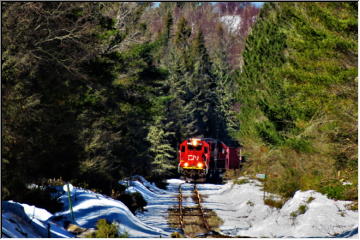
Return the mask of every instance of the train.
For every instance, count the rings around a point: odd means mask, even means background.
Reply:
[[[178,157],[179,161],[178,166],[178,171],[184,178],[195,179],[213,179],[217,178],[227,170],[230,169],[239,169],[242,161],[241,146],[235,146],[231,147],[216,139],[210,138],[189,138],[179,144]]]

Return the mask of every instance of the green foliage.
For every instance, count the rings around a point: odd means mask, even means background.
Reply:
[[[117,2],[101,3],[16,2],[3,4],[2,22],[3,26],[2,98],[4,105],[2,112],[3,134],[2,164],[3,182],[3,199],[19,199],[26,195],[26,185],[34,183],[41,185],[47,179],[63,179],[108,195],[117,195],[116,187],[118,179],[139,174],[159,180],[176,174],[176,153],[179,142],[186,138],[195,136],[214,137],[229,143],[233,141],[231,136],[238,127],[234,106],[236,83],[228,61],[229,47],[225,46],[223,36],[227,33],[220,29],[215,41],[217,46],[209,48],[208,33],[199,22],[194,28],[185,20],[189,10],[201,10],[202,4],[189,3],[185,4],[162,3],[159,11],[148,7],[151,3],[135,3]],[[164,16],[162,28],[152,34],[148,16],[153,17],[158,13]],[[133,196],[128,196],[129,204],[142,201]],[[204,14],[212,16],[211,7],[205,5]],[[341,49],[349,47],[345,44],[340,44]],[[133,209],[141,208],[141,203]],[[184,11],[180,15],[175,11]]]
[[[234,181],[235,184],[239,184],[239,185],[248,183],[250,181],[247,179],[239,179]]]
[[[274,207],[278,209],[281,209],[285,202],[282,200],[274,200],[270,198],[266,198],[264,201],[264,204],[270,206],[270,207]]]
[[[128,234],[126,233],[119,233],[119,231],[117,226],[118,225],[113,222],[114,223],[110,223],[105,219],[99,219],[96,224],[96,231],[93,233],[92,233],[85,237],[88,238],[128,238]]]
[[[3,86],[2,84],[3,100],[6,105],[2,119],[5,128],[4,147],[2,170],[4,174],[4,197],[11,199],[24,193],[26,183],[35,183],[44,178],[63,178],[95,189],[110,196],[112,187],[118,179],[135,173],[147,175],[150,169],[147,136],[149,123],[154,119],[149,112],[151,108],[149,97],[153,91],[154,81],[162,77],[163,73],[152,65],[152,52],[155,46],[151,43],[124,45],[129,39],[134,40],[132,34],[137,28],[124,30],[112,16],[114,9],[121,15],[123,10],[129,14],[120,22],[128,27],[138,22],[144,7],[133,3],[96,4],[84,3],[17,3],[5,5],[3,19],[5,32],[4,43]],[[51,34],[42,34],[49,30]],[[35,25],[38,31],[33,32]],[[19,22],[25,22],[20,27]],[[14,34],[20,36],[15,39]]]
[[[309,197],[306,202],[306,203],[310,203],[314,200],[316,199],[313,197]]]
[[[329,193],[330,196],[343,199],[345,191],[342,186],[333,186],[328,182],[324,186],[323,181],[334,178],[337,170],[346,171],[346,180],[353,181],[353,175],[357,175],[357,59],[357,32],[353,29],[356,24],[357,13],[350,3],[269,3],[264,5],[256,24],[248,38],[244,53],[244,63],[241,74],[237,77],[239,88],[237,98],[240,104],[240,112],[238,116],[240,127],[236,137],[244,141],[245,151],[253,159],[246,164],[247,171],[264,171],[270,167],[273,175],[267,188],[288,198],[297,190],[314,189]],[[348,190],[347,198],[350,199],[355,190]],[[258,151],[266,146],[270,151]],[[317,174],[311,173],[314,169],[319,170]]]
[[[358,191],[357,186],[349,185],[344,185],[340,182],[336,180],[332,180],[325,184],[320,188],[320,192],[327,195],[329,198],[343,200],[358,200],[358,195],[357,197]]]
[[[338,199],[342,199],[343,197],[344,187],[343,187],[340,185],[337,185],[333,186],[324,186],[321,190],[322,193],[326,194],[329,198]]]
[[[36,207],[45,209],[50,212],[53,213],[59,212],[59,211],[63,210],[63,204],[57,199],[52,196],[56,191],[56,190],[50,187],[45,187],[34,186],[30,187],[27,187],[25,190],[19,189],[19,192],[15,195],[11,197],[11,200],[36,206]]]
[[[290,213],[290,216],[293,218],[295,218],[300,215],[305,213],[308,209],[309,208],[305,205],[300,205],[296,211]]]
[[[81,147],[76,140],[79,130],[79,123],[75,121],[79,111],[76,107],[79,97],[83,92],[83,69],[82,64],[90,59],[96,48],[88,48],[89,41],[96,45],[97,41],[93,34],[98,21],[97,16],[92,16],[91,12],[96,9],[98,5],[79,4],[39,3],[12,3],[5,6],[3,20],[5,32],[3,45],[4,53],[4,63],[2,67],[4,72],[2,89],[3,95],[3,100],[7,107],[3,109],[2,121],[6,130],[5,135],[3,157],[10,163],[2,166],[3,170],[9,174],[4,176],[4,186],[8,191],[9,197],[16,197],[19,193],[15,192],[14,185],[37,182],[41,178],[56,178],[61,176],[65,179],[69,179],[77,172]],[[53,28],[52,35],[44,34],[49,28]],[[59,11],[56,17],[50,12],[55,10]],[[65,34],[72,31],[74,37]],[[17,191],[25,191],[24,186]],[[37,32],[33,27],[37,25]],[[20,21],[25,23],[19,25]],[[67,40],[60,41],[63,38]]]
[[[287,145],[291,148],[298,152],[307,153],[311,153],[315,151],[315,150],[310,141],[302,138],[296,139],[298,138],[291,138],[293,139],[288,139],[285,144]]]
[[[175,134],[169,130],[171,130],[171,123],[164,124],[159,120],[154,123],[158,125],[150,126],[149,131],[147,138],[151,145],[149,151],[153,154],[153,158],[152,165],[153,169],[152,174],[156,176],[160,176],[165,177],[170,175],[172,171],[176,169],[176,165],[175,150],[171,145],[170,138]]]

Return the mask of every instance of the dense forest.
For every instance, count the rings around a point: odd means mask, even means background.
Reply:
[[[357,3],[267,3],[260,9],[247,2],[214,3],[186,2],[163,2],[158,6],[150,2],[5,2],[2,6],[2,198],[26,202],[29,184],[43,185],[55,180],[70,181],[74,184],[110,194],[119,180],[138,173],[156,181],[175,175],[177,168],[177,144],[188,137],[213,137],[230,144],[242,144],[247,157],[241,174],[265,172],[269,175],[268,190],[289,197],[298,189],[316,189],[335,198],[352,199],[357,198]],[[345,180],[354,185],[342,185]]]
[[[344,3],[279,3],[265,4],[261,12],[258,20],[246,42],[246,48],[243,54],[244,62],[241,73],[237,80],[239,86],[238,93],[240,128],[237,138],[244,142],[245,151],[250,155],[248,173],[261,171],[268,173],[268,182],[266,186],[270,191],[281,193],[284,197],[291,197],[297,189],[305,190],[314,189],[327,194],[331,197],[343,199],[357,199],[358,172],[357,138],[358,80],[357,60],[358,44],[357,2]]]

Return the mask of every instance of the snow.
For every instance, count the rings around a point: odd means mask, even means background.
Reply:
[[[228,16],[224,16],[220,17],[220,21],[225,24],[228,28],[230,32],[235,32],[239,29],[241,22],[241,17],[236,15],[226,15]]]
[[[137,217],[133,215],[129,209],[120,201],[115,200],[109,197],[86,190],[78,188],[74,188],[74,193],[71,197],[72,201],[75,224],[83,228],[95,228],[98,220],[104,218],[110,222],[115,222],[119,227],[119,231],[128,233],[129,237],[154,238],[165,237],[169,234],[159,228],[150,226],[143,222]],[[29,237],[37,238],[44,237],[48,237],[47,232],[48,223],[50,225],[51,237],[74,237],[74,235],[68,232],[62,227],[67,222],[72,222],[71,213],[70,213],[67,193],[62,191],[59,195],[60,200],[64,205],[64,211],[56,213],[53,215],[45,210],[24,204],[17,203],[10,201],[3,201],[2,217],[3,221],[2,228],[2,232],[6,234],[4,236],[20,238]],[[143,189],[144,193],[150,193],[144,186],[134,182],[138,189]],[[156,195],[151,196],[156,198]]]
[[[31,206],[11,201],[2,201],[2,229],[3,237],[22,238],[28,237],[32,238],[49,237],[55,238],[74,237],[74,235],[68,232],[61,226],[52,221],[49,221],[51,214],[45,210]],[[47,232],[49,228],[50,232]]]
[[[275,238],[284,237],[332,237],[342,233],[353,231],[355,235],[350,237],[357,237],[358,219],[358,212],[347,210],[345,205],[351,203],[348,201],[337,201],[329,199],[325,196],[314,191],[299,191],[295,193],[294,197],[286,202],[281,209],[272,208],[263,204],[263,193],[261,189],[261,183],[255,180],[250,180],[250,182],[241,185],[229,183],[214,189],[205,189],[206,184],[199,186],[201,193],[207,195],[205,202],[205,206],[215,211],[219,217],[223,219],[224,223],[221,227],[221,231],[225,234],[233,236],[266,237],[271,237]],[[305,205],[307,208],[306,212],[295,217],[290,216],[292,213],[296,213],[301,205]],[[309,200],[310,196],[315,200]]]
[[[52,215],[52,214],[48,212],[48,211],[44,209],[36,208],[35,206],[31,206],[27,204],[20,204],[23,206],[25,214],[33,219],[34,218],[43,221],[47,221]]]
[[[224,223],[220,228],[223,234],[238,237],[270,237],[274,238],[285,237],[332,237],[336,236],[357,238],[358,220],[358,212],[347,210],[345,206],[351,202],[347,201],[337,201],[329,199],[325,196],[314,191],[299,191],[295,193],[294,197],[286,202],[281,209],[271,208],[263,203],[263,198],[262,183],[256,180],[249,180],[249,182],[241,185],[230,182],[222,185],[210,184],[198,184],[198,188],[204,199],[204,206],[215,211],[219,217],[223,219]],[[183,206],[191,206],[195,204],[190,196],[193,185],[178,179],[169,179],[167,190],[162,190],[151,184],[144,179],[139,181],[134,181],[129,189],[141,193],[148,202],[147,211],[136,215],[144,222],[155,227],[159,227],[169,233],[177,230],[170,228],[167,224],[167,209],[176,206],[178,203],[176,199],[179,185],[182,184],[184,199]],[[306,205],[307,209],[305,213],[294,217],[290,215],[297,211],[301,205]],[[266,193],[266,197],[270,197],[276,200],[281,199],[277,196],[272,194]],[[308,200],[311,196],[314,200]]]
[[[110,222],[116,222],[120,227],[119,231],[128,233],[129,237],[155,237],[166,236],[167,234],[159,228],[148,226],[131,213],[127,206],[120,201],[115,200],[109,197],[86,190],[75,188],[76,194],[73,198],[73,209],[76,226],[77,225],[84,228],[95,228],[98,220],[104,218]],[[69,209],[56,214],[57,219],[63,217],[61,221],[63,222],[70,219],[71,215]],[[68,207],[68,199],[66,193],[60,199],[64,204],[66,210]]]
[[[349,201],[335,201],[315,191],[299,191],[279,209],[269,207],[263,203],[262,183],[256,180],[249,179],[248,183],[234,185],[231,181],[225,184],[198,184],[198,189],[204,200],[204,207],[214,210],[224,222],[220,229],[223,234],[238,237],[270,237],[274,238],[287,237],[343,237],[358,238],[358,211],[352,211],[345,208]],[[177,198],[179,185],[182,184],[184,206],[194,206],[194,200],[190,197],[194,185],[178,179],[169,179],[167,189],[160,189],[139,175],[131,181],[124,181],[120,183],[128,185],[127,192],[140,192],[147,202],[145,211],[134,214],[121,202],[106,196],[75,187],[71,197],[72,199],[75,224],[83,228],[95,228],[97,220],[104,218],[117,224],[120,232],[127,232],[130,237],[152,238],[169,237],[171,233],[178,230],[169,226],[167,220],[169,208],[176,208],[178,204]],[[48,227],[50,227],[50,237],[76,237],[62,227],[73,220],[68,209],[68,195],[59,187],[57,195],[64,205],[63,211],[52,214],[45,210],[30,205],[7,201],[2,201],[2,229],[3,237],[23,238],[27,237],[38,238],[48,237]],[[307,210],[301,215],[298,210],[303,204]],[[266,197],[278,198],[277,196],[267,193]]]
[[[131,192],[137,192],[141,193],[144,198],[147,202],[147,205],[144,212],[138,212],[136,215],[143,223],[153,227],[158,227],[163,231],[169,236],[175,230],[168,225],[167,217],[168,215],[168,209],[172,207],[177,206],[178,202],[176,192],[177,194],[177,189],[171,189],[165,190],[157,188],[155,185],[150,183],[143,178],[140,178],[139,181],[133,181],[128,184],[132,185],[126,189]]]

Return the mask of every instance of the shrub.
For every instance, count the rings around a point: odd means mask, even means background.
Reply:
[[[357,185],[354,184],[349,186],[344,186],[344,200],[358,200],[358,190]]]
[[[281,195],[286,198],[290,198],[294,196],[295,192],[300,189],[300,185],[299,182],[295,181],[292,179],[290,180],[287,181],[289,182],[283,182],[280,186],[279,190]]]
[[[286,144],[293,149],[298,152],[309,153],[315,152],[314,151],[314,149],[309,140],[304,139],[300,139],[292,138],[287,140]]]
[[[247,179],[238,179],[233,182],[236,184],[240,184],[238,185],[247,183],[250,181]]]
[[[294,211],[290,213],[290,215],[292,218],[296,218],[297,217],[297,213],[298,212]]]
[[[343,200],[350,200],[354,201],[358,200],[358,188],[357,179],[351,180],[352,184],[348,184],[344,185],[342,181],[340,181],[337,179],[330,179],[325,182],[323,182],[321,187],[319,187],[318,191],[326,195],[330,198],[332,199]]]
[[[111,196],[113,199],[117,199],[121,196],[120,195],[124,193],[126,189],[126,186],[120,184],[116,184],[112,189],[111,192]]]
[[[321,193],[328,195],[326,196],[332,199],[344,199],[344,186],[338,185],[328,185],[326,186],[325,186],[320,189]]]
[[[230,170],[226,170],[223,178],[229,180],[237,179],[238,178],[242,175],[243,175],[243,171],[242,173],[241,170],[237,169],[228,169]]]
[[[168,183],[167,183],[165,178],[164,177],[156,176],[152,176],[147,179],[150,182],[156,183],[154,184],[159,188],[166,190]]]
[[[253,202],[249,200],[248,202],[247,200],[247,205],[248,205],[252,207],[254,206],[254,203]]]
[[[52,186],[62,186],[66,184],[66,183],[61,177],[59,178],[48,179],[44,180],[44,184]]]
[[[300,205],[296,211],[292,212],[291,212],[290,216],[293,218],[295,218],[300,215],[305,213],[308,209],[309,208],[305,205]]]
[[[315,201],[315,198],[311,196],[311,197],[308,198],[306,202],[309,203],[311,203],[314,199]]]
[[[30,189],[26,189],[24,193],[18,198],[12,200],[16,201],[36,206],[36,207],[45,209],[50,212],[53,213],[60,211],[63,209],[63,204],[57,199],[53,198],[51,194],[55,192],[54,191],[51,187],[41,187],[37,186],[35,187]]]
[[[129,209],[131,211],[134,213],[138,210],[143,211],[147,203],[140,193],[137,192],[133,193],[129,193],[123,192],[120,196],[115,199],[122,201]]]
[[[114,223],[110,223],[105,219],[100,219],[97,221],[96,228],[97,230],[94,232],[84,237],[89,238],[127,238],[128,236],[128,234],[126,233],[120,234],[118,230],[117,225],[113,222]]]
[[[308,207],[305,205],[300,205],[298,209],[299,215],[303,214],[307,211]]]
[[[279,200],[279,201],[268,198],[267,197],[264,201],[264,204],[270,206],[270,207],[274,207],[278,209],[282,208],[283,204],[284,206],[285,201],[283,200]]]
[[[326,186],[321,189],[323,193],[327,195],[330,198],[335,198],[337,199],[342,197],[343,190],[344,189],[339,186]]]
[[[184,237],[181,233],[177,232],[172,232],[170,236],[172,238],[184,238]]]
[[[351,203],[346,205],[346,207],[348,210],[357,211],[358,209],[358,201],[355,201]]]

